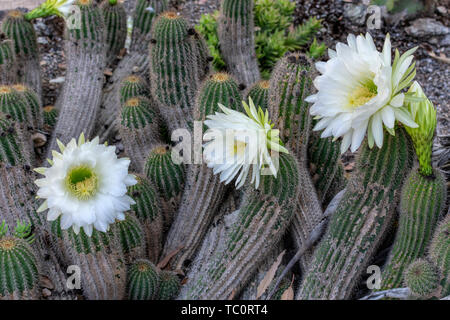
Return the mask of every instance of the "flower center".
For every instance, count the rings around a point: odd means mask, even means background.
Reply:
[[[349,98],[349,106],[355,108],[359,107],[365,104],[371,100],[371,99],[377,95],[377,88],[373,81],[368,81],[368,82],[356,88],[351,94]]]
[[[233,157],[235,155],[240,155],[240,156],[244,154],[245,152],[246,146],[247,148],[247,143],[240,141],[235,140],[234,143],[232,153]]]
[[[16,245],[16,243],[13,239],[7,238],[5,239],[0,240],[0,248],[5,251],[8,251],[14,249]]]
[[[71,169],[67,175],[66,180],[66,185],[72,195],[81,200],[87,200],[94,196],[98,188],[98,180],[97,176],[92,169],[86,166],[79,166]]]

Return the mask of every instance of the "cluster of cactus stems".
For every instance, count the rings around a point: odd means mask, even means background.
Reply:
[[[64,84],[55,105],[43,107],[37,42],[32,23],[20,11],[12,11],[2,20],[0,40],[0,299],[40,299],[39,276],[45,276],[54,286],[50,299],[76,299],[76,293],[66,286],[68,266],[75,265],[81,269],[81,294],[88,299],[256,299],[259,285],[282,251],[290,248],[292,237],[294,248],[304,250],[300,260],[301,277],[294,272],[296,299],[351,299],[365,271],[390,231],[395,231],[395,238],[382,272],[381,290],[407,286],[413,295],[420,298],[440,298],[450,294],[450,260],[449,215],[443,218],[446,202],[446,182],[437,168],[431,168],[430,152],[420,141],[430,142],[435,130],[431,125],[423,141],[423,131],[409,131],[397,125],[394,136],[386,133],[382,148],[370,149],[366,141],[360,149],[354,170],[346,182],[340,160],[340,143],[315,132],[306,97],[313,93],[312,82],[316,74],[312,61],[301,53],[288,53],[278,62],[269,80],[260,81],[254,46],[253,0],[222,0],[219,23],[219,41],[228,72],[210,73],[211,58],[204,40],[179,13],[170,10],[167,0],[136,0],[130,48],[124,50],[127,31],[126,13],[120,1],[106,0],[99,6],[92,0],[75,1],[80,10],[80,28],[66,29],[67,70]],[[49,223],[44,214],[36,212],[39,205],[33,169],[42,162],[31,137],[38,132],[48,133],[47,154],[50,159],[59,139],[64,143],[83,132],[89,139],[99,135],[101,143],[110,141],[119,134],[137,184],[128,188],[127,193],[135,202],[122,220],[116,220],[105,233],[94,229],[90,237],[82,228],[78,234],[63,225],[61,218]],[[172,158],[173,145],[170,139],[174,129],[186,129],[191,133],[203,133],[205,126],[195,127],[193,123],[221,111],[218,104],[243,113],[242,100],[249,99],[266,111],[290,154],[280,153],[277,176],[262,175],[259,188],[247,182],[242,193],[223,183],[206,164],[177,164]],[[278,299],[292,284],[293,273],[279,273],[285,266],[281,263],[275,277],[284,276],[278,283],[272,282],[260,298]],[[338,192],[343,195],[330,217],[324,210]],[[18,225],[16,232],[8,231],[6,225]],[[394,229],[396,209],[399,213],[398,228]],[[105,79],[104,70],[112,68],[112,75]],[[414,165],[416,153],[420,166]]]

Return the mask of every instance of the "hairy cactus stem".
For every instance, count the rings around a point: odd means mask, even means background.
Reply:
[[[117,58],[123,48],[124,48],[127,34],[127,17],[125,9],[122,3],[116,1],[104,0],[101,5],[101,9],[103,14],[106,30],[107,56],[107,65],[111,65]]]
[[[12,40],[4,40],[0,39],[0,84],[4,84],[9,85],[17,83],[18,79],[17,74],[17,65],[15,53]]]

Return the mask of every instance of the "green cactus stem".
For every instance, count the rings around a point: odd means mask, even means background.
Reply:
[[[135,97],[128,100],[124,103],[121,112],[119,130],[126,153],[131,158],[131,169],[137,172],[141,172],[144,166],[147,157],[151,149],[160,142],[160,119],[154,102],[144,97]]]
[[[160,205],[161,201],[153,184],[144,176],[135,174],[138,182],[136,185],[129,187],[128,194],[136,203],[131,208],[140,222],[143,230],[147,249],[147,255],[150,261],[157,263],[162,248],[164,225],[163,209]]]
[[[429,258],[437,267],[441,276],[440,279],[440,283],[442,288],[441,295],[443,297],[450,295],[450,214],[447,214],[443,221],[440,223],[435,232],[429,249]]]
[[[298,167],[294,156],[282,153],[279,159],[279,170],[276,178],[272,176],[263,176],[259,189],[255,190],[253,185],[248,187],[235,221],[231,226],[231,231],[226,238],[224,249],[214,255],[207,264],[206,270],[188,281],[184,289],[182,298],[195,299],[228,299],[232,293],[238,294],[255,273],[259,266],[268,256],[280,240],[292,220],[298,196],[299,181]]]
[[[143,259],[139,259],[131,266],[128,272],[128,279],[127,284],[128,292],[128,296],[130,300],[152,300],[156,299],[158,293],[159,283],[159,276],[158,271],[154,264],[147,260]]]
[[[400,204],[399,209],[400,213],[399,224],[395,240],[387,262],[382,273],[381,290],[396,288],[401,286],[403,279],[404,270],[415,260],[424,256],[438,222],[446,203],[446,185],[445,180],[441,173],[437,170],[433,170],[434,177],[424,177],[416,167],[407,178],[402,188]]]
[[[164,225],[167,229],[172,223],[174,214],[178,209],[180,202],[183,189],[184,191],[185,177],[185,172],[184,165],[173,163],[171,155],[171,148],[167,145],[158,145],[151,150],[147,159],[144,170],[145,175],[153,182],[161,199],[162,206],[162,210],[164,214]]]
[[[218,34],[221,54],[225,61],[229,72],[241,83],[248,87],[259,80],[260,76],[255,49],[255,41],[253,15],[254,0],[222,0],[221,4],[218,29]]]
[[[43,109],[43,119],[44,129],[50,131],[53,129],[56,124],[58,115],[58,111],[54,106],[48,105],[50,106],[45,106]]]
[[[261,107],[264,112],[269,106],[269,92],[270,82],[266,80],[262,80],[260,81],[259,81],[251,87],[247,95],[247,101],[249,99],[248,98],[252,98],[253,101],[256,107]]]
[[[187,22],[183,17],[172,11],[168,11],[159,15],[155,21],[152,28],[152,35],[153,39],[150,44],[150,71],[152,95],[159,105],[160,112],[170,131],[182,128],[192,128],[192,114],[194,107],[195,95],[199,85],[198,54],[198,47],[195,43],[195,39],[193,29],[189,29]]]
[[[404,273],[404,283],[406,287],[408,287],[413,295],[425,299],[437,294],[437,292],[439,285],[439,278],[434,266],[429,262],[423,259],[419,259],[410,264]]]
[[[181,286],[180,284],[180,280],[177,274],[173,272],[169,271],[161,271],[159,275],[160,277],[158,295],[157,295],[159,300],[170,300],[175,298],[179,291]]]
[[[176,256],[172,258],[171,263],[175,266],[175,269],[181,269],[185,260],[191,259],[204,237],[208,227],[214,216],[217,212],[226,189],[226,187],[220,180],[220,175],[214,175],[212,168],[208,168],[206,164],[198,165],[194,164],[187,168],[186,179],[186,187],[184,190],[179,210],[168,234],[164,248],[163,255],[166,255],[180,247],[183,246]],[[243,111],[241,94],[237,83],[231,76],[225,73],[215,73],[205,80],[196,98],[196,104],[194,112],[194,120],[199,121],[204,121],[208,115],[214,114],[214,112],[219,111],[219,103],[224,105],[233,110]]]
[[[27,112],[30,116],[30,120],[28,123],[36,130],[42,128],[43,124],[42,106],[41,106],[39,97],[37,95],[32,89],[24,85],[20,84],[12,85],[12,89],[19,94],[26,103],[27,108]]]
[[[360,150],[355,169],[351,176],[342,199],[339,204],[329,223],[328,229],[316,249],[297,296],[300,299],[349,299],[375,252],[391,226],[400,195],[401,187],[412,166],[413,158],[412,143],[403,128],[397,128],[395,137],[388,133],[381,149],[377,148],[370,149],[366,141]]]
[[[33,89],[41,100],[42,92],[41,76],[40,67],[40,61],[36,35],[33,26],[30,21],[26,20],[22,12],[15,10],[9,12],[2,22],[1,30],[13,43],[14,52],[16,57],[17,70],[18,74],[18,80],[24,83]]]
[[[125,9],[121,2],[106,0],[101,3],[101,8],[104,19],[106,30],[107,56],[107,65],[109,65],[115,61],[120,53],[123,48],[124,50],[127,33],[127,18]]]
[[[80,28],[69,28],[66,32],[66,39],[65,55],[67,59],[67,70],[64,83],[55,106],[59,111],[58,119],[48,144],[48,158],[51,158],[51,152],[57,149],[57,139],[64,143],[68,143],[73,137],[78,137],[83,131],[87,138],[92,138],[97,114],[100,107],[104,77],[103,73],[106,62],[106,46],[104,21],[100,9],[90,0],[78,0],[76,4],[80,10]]]
[[[120,89],[120,102],[123,103],[132,98],[139,96],[149,97],[149,90],[146,83],[143,78],[136,75],[131,75],[125,78],[124,78],[121,84]]]
[[[101,103],[101,106],[95,131],[96,135],[100,136],[100,141],[103,142],[115,136],[118,131],[118,126],[117,117],[120,112],[121,104],[119,91],[124,79],[129,76],[131,71],[136,76],[140,77],[146,81],[148,80],[149,64],[149,58],[148,49],[151,38],[151,26],[156,16],[162,12],[168,9],[168,5],[167,0],[137,0],[133,16],[133,27],[131,39],[131,44],[126,55],[120,61],[114,71],[105,88]],[[151,7],[154,10],[146,10]]]
[[[17,73],[17,65],[15,53],[12,40],[6,39],[1,39],[2,35],[0,33],[0,85],[3,84],[10,85],[18,82]]]
[[[125,219],[121,221],[116,221],[113,226],[112,231],[120,244],[121,249],[123,254],[125,258],[125,262],[128,263],[136,259],[144,257],[146,249],[145,244],[145,239],[143,227],[140,222],[133,213],[127,213]]]

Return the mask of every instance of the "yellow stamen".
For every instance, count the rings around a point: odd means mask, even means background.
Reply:
[[[359,87],[350,95],[349,100],[349,106],[353,107],[355,108],[363,105],[370,101],[370,100],[377,95],[366,87]]]
[[[94,196],[98,188],[98,179],[96,175],[90,167],[84,166],[80,166],[71,169],[68,174],[66,178],[66,185],[72,195],[81,200],[87,200],[93,196]]]
[[[240,155],[244,154],[245,150],[247,146],[247,143],[240,141],[235,141],[234,143],[232,155]]]

